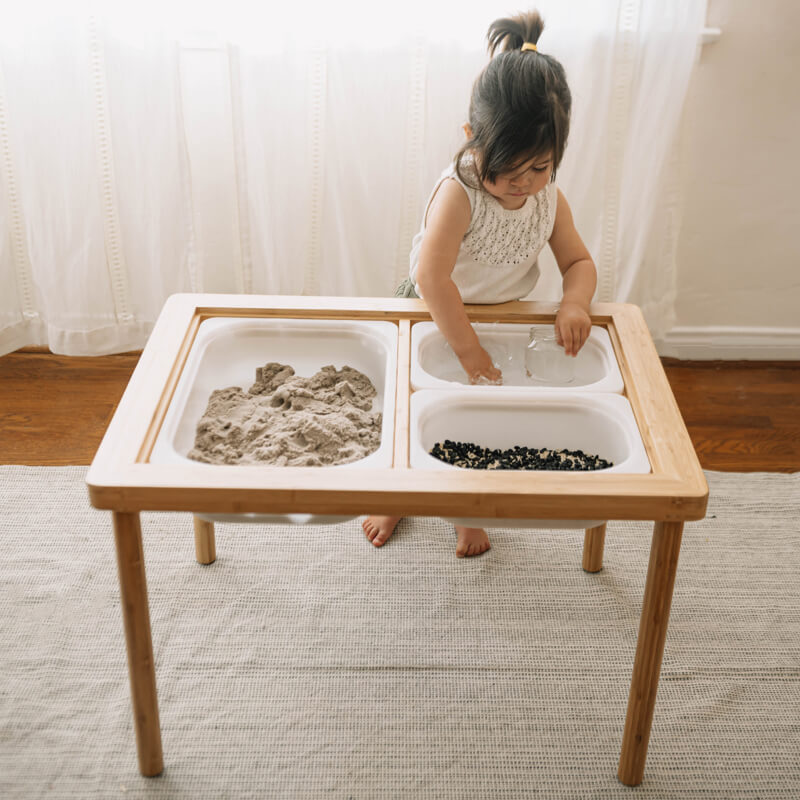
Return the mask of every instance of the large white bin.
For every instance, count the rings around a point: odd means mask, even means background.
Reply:
[[[536,392],[595,391],[622,393],[624,385],[608,332],[602,326],[592,326],[590,336],[576,357],[563,356],[572,361],[574,377],[568,385],[547,385],[531,380],[525,372],[525,354],[532,325],[516,323],[474,323],[473,327],[481,343],[503,373],[503,386],[471,386],[455,354],[433,322],[417,322],[411,328],[411,381],[413,389],[450,388],[461,385],[472,391],[505,391],[526,388]]]
[[[468,442],[497,449],[511,448],[516,445],[539,448],[582,450],[612,461],[615,466],[595,471],[599,474],[620,473],[649,473],[651,468],[629,401],[624,396],[607,393],[551,393],[535,395],[523,390],[501,393],[471,392],[459,390],[422,390],[412,394],[410,409],[410,464],[412,468],[443,470],[461,469],[434,458],[428,453],[434,444],[446,440]],[[558,528],[588,528],[602,524],[603,520],[568,520],[453,518],[452,523],[471,527]],[[582,473],[564,471],[557,473],[567,479]],[[530,479],[533,483],[541,472],[529,471]]]
[[[396,382],[397,326],[392,322],[372,321],[265,318],[236,319],[220,317],[204,321],[200,326],[153,449],[151,463],[184,463],[199,468],[211,466],[188,459],[187,455],[194,445],[196,428],[213,390],[236,386],[246,389],[255,381],[256,368],[268,362],[278,362],[292,365],[296,375],[308,377],[324,366],[332,364],[337,368],[348,365],[368,375],[377,392],[372,410],[382,410],[383,417],[380,447],[374,452],[360,461],[318,469],[346,469],[350,467],[390,467],[392,462]],[[217,521],[326,524],[353,519],[353,516],[295,514],[277,515],[238,514],[226,515],[202,514],[202,518]],[[227,469],[238,469],[234,464]]]

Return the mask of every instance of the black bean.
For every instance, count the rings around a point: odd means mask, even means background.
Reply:
[[[587,454],[582,450],[552,450],[548,448],[532,448],[517,445],[506,450],[485,448],[473,443],[452,441],[446,438],[443,443],[436,442],[429,452],[432,456],[449,464],[464,468],[502,470],[514,469],[533,470],[590,471],[612,467],[613,463],[594,454]]]

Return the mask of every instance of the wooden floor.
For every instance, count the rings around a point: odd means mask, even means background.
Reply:
[[[703,467],[711,470],[800,472],[800,362],[683,362],[664,358],[664,366]],[[0,357],[0,464],[53,465],[89,465],[138,359],[138,353],[98,357],[63,357],[40,351],[24,350]]]

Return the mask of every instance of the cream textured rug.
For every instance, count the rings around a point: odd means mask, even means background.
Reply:
[[[582,532],[491,530],[493,548],[477,560],[455,559],[453,534],[448,525],[430,518],[405,521],[389,544],[378,551],[365,540],[358,521],[325,529],[217,525],[218,562],[206,568],[195,563],[190,515],[144,513],[142,517],[165,761],[163,776],[146,780],[138,775],[110,514],[89,508],[83,467],[47,468],[0,467],[0,522],[4,555],[0,572],[0,797],[5,798],[616,798],[799,798],[800,779],[800,475],[707,473],[712,493],[706,520],[686,525],[644,783],[633,791],[617,782],[616,775],[652,524],[611,522],[603,572],[592,576],[581,571]]]

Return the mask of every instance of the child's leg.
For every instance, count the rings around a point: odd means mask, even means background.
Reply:
[[[456,553],[457,557],[461,557],[478,555],[488,550],[491,546],[485,530],[478,528],[470,528],[456,525],[455,529],[457,533],[457,542]]]
[[[390,538],[399,522],[402,517],[382,516],[370,516],[362,523],[362,527],[368,539],[374,546],[379,547],[383,545]]]

